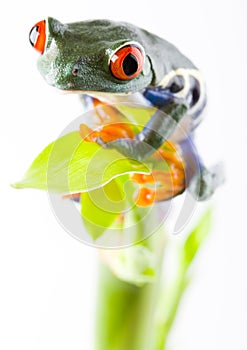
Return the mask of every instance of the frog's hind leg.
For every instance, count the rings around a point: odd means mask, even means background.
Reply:
[[[177,171],[169,173],[162,171],[154,171],[150,174],[135,174],[131,176],[131,180],[137,182],[140,186],[140,187],[136,196],[136,205],[144,207],[151,205],[155,202],[164,201],[168,200],[182,193],[185,189],[184,172],[180,171]],[[152,185],[156,185],[153,188]]]
[[[135,174],[131,175],[131,179],[139,184],[140,186],[138,193],[136,204],[140,206],[149,206],[154,202],[165,201],[170,199],[180,194],[184,191],[186,187],[185,170],[185,165],[181,156],[179,150],[176,145],[172,143],[167,141],[158,151],[154,156],[159,162],[163,158],[169,168],[165,170],[154,170],[149,174]]]

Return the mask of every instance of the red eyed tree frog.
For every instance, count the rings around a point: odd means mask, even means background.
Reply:
[[[101,100],[111,103],[119,98],[125,102],[137,100],[146,105],[153,106],[157,108],[153,115],[142,130],[133,138],[119,138],[110,142],[105,142],[99,137],[96,141],[105,148],[114,148],[124,155],[139,160],[145,159],[155,152],[167,139],[176,140],[183,150],[186,166],[189,170],[187,175],[188,187],[193,196],[199,200],[208,199],[221,182],[222,176],[219,165],[208,171],[199,158],[199,166],[195,167],[191,162],[192,156],[195,152],[191,142],[194,130],[201,120],[201,115],[206,103],[205,87],[200,73],[193,63],[180,52],[175,46],[163,39],[145,30],[128,23],[105,20],[95,20],[64,24],[52,18],[48,18],[36,24],[30,31],[30,42],[41,54],[38,60],[38,69],[48,84],[63,90],[76,91],[90,98],[96,97]],[[183,129],[184,133],[179,133],[178,125]]]

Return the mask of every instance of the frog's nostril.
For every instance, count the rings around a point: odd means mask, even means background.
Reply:
[[[77,76],[78,72],[78,68],[77,70],[76,68],[72,70],[72,75]]]
[[[34,25],[31,30],[29,34],[29,39],[31,44],[36,50],[42,54],[44,52],[46,41],[46,22],[47,21],[43,20]]]

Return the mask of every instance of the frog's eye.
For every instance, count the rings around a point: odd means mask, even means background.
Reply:
[[[46,21],[45,20],[38,22],[31,30],[29,35],[29,39],[31,44],[36,50],[42,54],[44,52],[46,40]]]
[[[121,48],[117,51],[113,55],[110,60],[110,68],[111,72],[115,78],[122,80],[130,80],[136,77],[142,71],[144,60],[143,54],[141,50],[137,46],[133,45],[128,45]]]

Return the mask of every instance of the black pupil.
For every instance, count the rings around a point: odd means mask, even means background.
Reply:
[[[136,58],[133,54],[129,53],[125,58],[123,62],[123,69],[124,73],[128,76],[130,76],[136,73],[138,69],[138,62]]]

